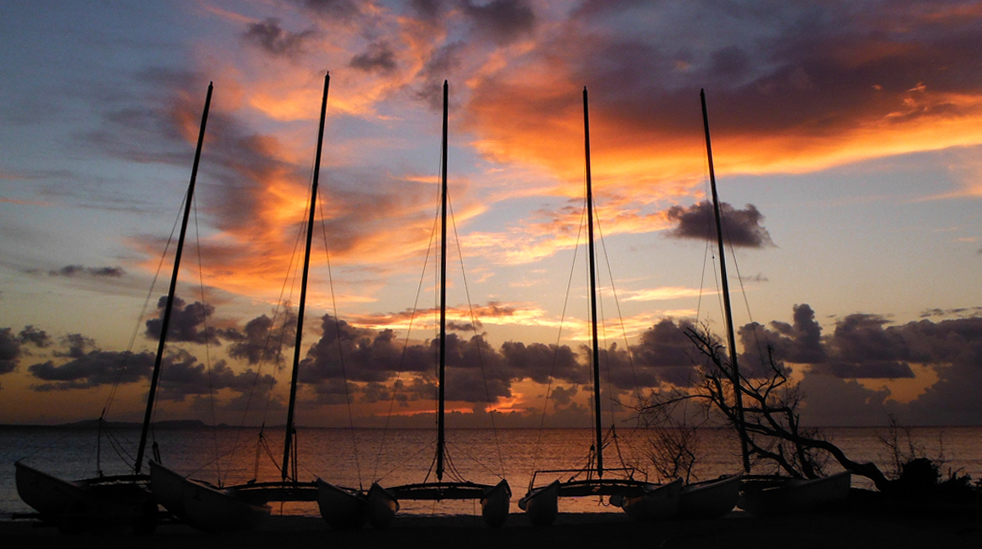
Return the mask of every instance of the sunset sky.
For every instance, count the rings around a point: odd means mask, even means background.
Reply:
[[[616,345],[604,367],[605,393],[629,406],[638,391],[692,384],[692,347],[682,330],[703,323],[723,335],[713,244],[706,241],[708,172],[698,91],[706,89],[718,186],[734,254],[728,257],[736,323],[748,362],[766,344],[804,386],[806,422],[821,425],[883,425],[893,413],[902,424],[982,424],[982,5],[977,2],[853,1],[806,2],[535,0],[221,0],[140,2],[41,2],[14,0],[0,4],[0,246],[0,423],[56,423],[98,417],[118,380],[109,418],[133,421],[141,416],[157,334],[158,299],[167,292],[173,246],[150,289],[186,192],[208,82],[214,91],[178,294],[181,298],[163,375],[157,419],[195,418],[236,424],[283,421],[298,290],[298,235],[305,220],[324,73],[331,77],[297,416],[299,425],[348,425],[345,380],[355,425],[378,426],[391,408],[399,425],[431,426],[433,409],[434,265],[431,237],[438,207],[442,83],[450,83],[449,187],[453,213],[448,255],[451,332],[447,393],[453,425],[483,425],[488,405],[502,413],[498,426],[539,426],[546,405],[547,425],[590,426],[584,239],[583,87],[589,89],[593,182],[602,243],[598,244],[605,346]]]

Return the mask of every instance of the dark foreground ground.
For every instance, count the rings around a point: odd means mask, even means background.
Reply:
[[[32,521],[0,521],[0,548],[112,548],[211,549],[219,547],[252,548],[356,548],[360,549],[422,547],[430,548],[563,549],[595,548],[614,549],[724,548],[728,549],[801,548],[982,548],[982,513],[960,509],[875,509],[852,508],[833,512],[758,518],[738,510],[718,520],[636,523],[617,513],[563,514],[551,527],[532,527],[517,509],[501,529],[487,529],[479,517],[462,516],[433,518],[400,517],[391,528],[384,530],[333,531],[320,518],[274,517],[258,531],[217,534],[202,533],[180,524],[161,524],[153,535],[137,536],[124,530],[66,535]]]

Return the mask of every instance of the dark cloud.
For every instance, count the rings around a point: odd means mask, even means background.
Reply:
[[[744,350],[740,360],[741,372],[749,377],[767,376],[772,358],[778,368],[784,369],[784,362],[810,365],[810,372],[848,379],[882,379],[913,378],[914,374],[908,363],[910,356],[904,338],[892,331],[884,331],[886,320],[874,315],[852,315],[838,322],[832,335],[823,338],[820,325],[815,321],[815,312],[806,304],[793,306],[794,324],[775,321],[770,322],[770,329],[756,323],[747,324],[738,330],[739,339]]]
[[[623,388],[633,388],[637,386],[648,387],[656,386],[662,382],[667,382],[677,386],[690,386],[695,380],[694,367],[700,359],[694,355],[695,347],[686,334],[686,330],[695,328],[691,322],[683,320],[676,323],[671,319],[664,319],[641,334],[640,342],[631,348],[636,372],[640,372],[639,383],[634,383],[633,378],[624,380]]]
[[[935,308],[923,311],[920,318],[939,317],[962,316],[975,316],[982,315],[982,307],[965,307],[961,308],[955,308],[947,309]]]
[[[189,395],[207,395],[225,389],[242,394],[249,394],[256,388],[265,391],[272,387],[277,381],[270,374],[260,375],[251,369],[237,374],[221,359],[209,368],[197,362],[197,358],[182,349],[168,354],[162,367],[158,397],[163,400],[184,401]]]
[[[0,375],[11,373],[16,369],[19,359],[31,353],[24,346],[29,345],[39,348],[45,348],[51,345],[51,338],[44,331],[29,325],[15,336],[11,328],[0,328]]]
[[[122,267],[101,267],[95,268],[85,267],[81,265],[69,265],[57,270],[52,270],[48,272],[49,276],[76,277],[86,276],[93,277],[102,277],[119,278],[126,274]]]
[[[446,327],[448,331],[470,332],[474,332],[482,328],[483,324],[479,321],[463,323],[452,321],[447,321]]]
[[[376,72],[382,74],[389,74],[393,72],[397,69],[396,55],[387,42],[382,41],[369,44],[366,52],[357,55],[352,58],[349,63],[350,67],[361,70],[365,72]]]
[[[500,398],[508,398],[512,396],[511,391],[512,373],[505,358],[488,345],[482,335],[474,335],[467,341],[454,334],[448,334],[446,341],[446,385],[445,392],[447,400],[460,401],[475,403],[494,403]]]
[[[895,330],[885,330],[888,320],[878,315],[866,314],[853,314],[837,322],[835,330],[830,344],[834,355],[844,360],[853,361],[884,360],[900,360],[909,358],[911,355],[903,336]]]
[[[72,333],[64,337],[61,342],[63,347],[67,347],[67,350],[56,350],[52,353],[57,357],[61,357],[80,358],[84,356],[91,350],[96,350],[97,346],[94,340],[77,333]]]
[[[50,346],[52,342],[50,336],[43,330],[39,330],[32,325],[28,325],[19,333],[18,337],[21,343],[27,343],[39,348],[46,348]]]
[[[576,385],[566,388],[559,386],[553,387],[550,396],[551,400],[558,406],[562,406],[564,407],[569,405],[578,392]]]
[[[250,23],[243,37],[247,42],[258,46],[271,55],[280,57],[295,58],[303,52],[305,45],[316,33],[312,30],[308,30],[298,33],[292,33],[283,29],[280,25],[280,21],[275,18],[269,18],[261,22]]]
[[[886,379],[915,378],[914,374],[908,363],[885,361],[867,361],[860,363],[854,363],[834,362],[817,364],[812,367],[813,372],[844,379]]]
[[[721,37],[708,48],[698,50],[651,37],[653,57],[673,66],[665,73],[647,73],[642,69],[632,70],[628,58],[609,58],[603,54],[625,41],[615,36],[603,36],[605,48],[592,48],[599,53],[583,60],[581,69],[585,75],[597,68],[602,92],[622,86],[622,82],[605,79],[609,73],[637,74],[617,96],[650,93],[639,95],[670,114],[683,105],[690,108],[700,86],[709,90],[714,136],[803,130],[814,135],[830,134],[868,119],[878,119],[902,111],[913,117],[945,114],[944,110],[959,109],[953,105],[918,104],[918,95],[910,91],[921,83],[938,93],[978,91],[978,80],[963,76],[974,73],[974,48],[968,45],[982,38],[977,16],[952,17],[962,2],[941,2],[926,10],[914,2],[902,0],[874,13],[842,5],[796,4],[768,10],[734,10],[726,3],[697,3],[667,16],[696,33],[709,32],[708,20],[740,30],[732,36],[746,38],[741,41]],[[581,21],[588,24],[590,18],[654,15],[660,10],[647,4],[615,3],[602,10],[596,4],[593,13],[580,12]],[[767,27],[768,33],[748,40],[744,33]],[[681,97],[674,91],[687,88]]]
[[[325,315],[322,320],[322,337],[311,348],[301,366],[300,382],[317,385],[332,379],[344,379],[361,382],[384,382],[400,372],[434,372],[436,353],[432,345],[407,345],[395,339],[395,333],[388,329],[378,333],[353,327],[344,321]]]
[[[229,357],[244,359],[251,365],[269,362],[280,365],[286,361],[283,350],[292,348],[295,342],[297,318],[296,313],[289,308],[285,308],[278,327],[274,329],[274,320],[264,314],[249,321],[242,332],[235,330],[227,330],[222,333],[224,338],[233,341],[228,347]]]
[[[886,388],[869,389],[854,379],[843,379],[829,375],[822,375],[809,372],[804,375],[800,387],[805,397],[801,411],[801,419],[805,424],[827,426],[848,426],[885,425],[890,413],[898,413],[899,409],[895,402],[888,401],[890,393]]]
[[[822,340],[821,327],[815,319],[815,314],[808,304],[793,305],[793,324],[773,320],[770,324],[770,330],[756,323],[749,324],[739,329],[739,336],[744,352],[741,359],[742,363],[759,368],[765,368],[769,362],[768,353],[772,352],[775,360],[801,364],[818,364],[828,362],[828,352]],[[766,369],[762,369],[758,373],[766,373]]]
[[[954,98],[980,96],[982,83],[977,66],[977,44],[982,42],[982,19],[971,3],[959,0],[925,3],[903,0],[881,4],[873,11],[856,2],[768,3],[765,9],[747,9],[732,1],[692,2],[586,1],[514,65],[474,81],[469,112],[476,130],[501,143],[499,154],[527,161],[531,157],[560,171],[568,160],[548,148],[529,143],[528,135],[557,135],[558,120],[568,120],[580,84],[590,86],[592,116],[605,123],[596,127],[597,142],[668,159],[698,155],[704,139],[698,92],[705,87],[718,159],[729,158],[742,169],[763,170],[776,163],[786,170],[790,160],[817,155],[819,161],[836,162],[853,148],[867,149],[862,141],[877,140],[883,131],[897,136],[908,126],[974,118],[977,106]],[[551,77],[524,76],[529,66],[544,67]],[[517,119],[501,122],[506,114]]]
[[[14,336],[10,328],[2,328],[0,331],[0,375],[12,372],[17,367],[17,360],[20,356],[21,352],[20,348],[21,340]]]
[[[412,381],[397,380],[402,384],[396,398],[432,398],[424,394],[434,383],[439,355],[437,339],[419,343],[406,343],[389,330],[378,332],[356,328],[325,314],[322,325],[323,336],[312,348],[301,366],[300,381],[315,386],[330,385],[323,389],[316,389],[319,395],[337,394],[339,380],[366,384],[361,399],[371,402],[392,398],[392,390],[384,386],[401,374],[411,374]],[[589,369],[579,364],[574,353],[568,346],[556,347],[535,343],[527,345],[516,342],[505,342],[498,351],[487,344],[483,336],[476,335],[466,339],[450,332],[446,338],[446,396],[448,400],[475,403],[485,403],[511,397],[511,384],[524,378],[544,383],[551,377],[571,383],[586,383],[590,381]]]
[[[80,336],[71,341],[69,353],[62,355],[73,359],[58,366],[52,360],[31,365],[28,369],[32,376],[45,383],[33,386],[34,390],[41,392],[61,390],[86,389],[106,385],[133,383],[148,378],[153,368],[154,354],[147,352],[138,353],[105,351],[94,349],[86,352],[85,348],[92,341]]]
[[[549,382],[550,378],[557,379],[576,384],[582,384],[589,383],[591,378],[590,369],[577,361],[576,353],[568,346],[560,346],[535,343],[526,344],[519,342],[508,341],[502,344],[501,352],[516,380],[527,379],[544,384]]]
[[[764,216],[750,203],[742,210],[735,210],[729,203],[720,203],[720,215],[722,220],[724,240],[734,246],[760,248],[774,245],[768,232],[761,224]],[[704,200],[687,208],[680,206],[672,206],[667,212],[668,219],[678,225],[673,229],[666,234],[673,238],[688,238],[712,241],[717,241],[715,217],[712,204]]]
[[[85,350],[93,341],[77,335],[68,341],[69,352],[56,355],[72,359],[59,365],[51,361],[30,365],[28,370],[32,376],[43,382],[32,387],[35,391],[44,392],[94,388],[99,386],[134,383],[149,380],[155,360],[155,354],[148,352],[137,353],[105,351],[97,349]],[[219,361],[209,369],[185,350],[177,350],[168,353],[162,362],[160,383],[157,397],[163,400],[184,401],[188,395],[202,395],[225,389],[240,393],[249,393],[256,387],[267,390],[276,382],[270,375],[259,376],[251,370],[239,373],[232,371],[224,361]]]
[[[935,322],[924,320],[896,326],[884,326],[881,318],[874,315],[856,315],[839,323],[850,331],[849,340],[855,344],[864,336],[874,342],[873,357],[901,358],[931,367],[939,379],[911,402],[901,403],[890,400],[883,390],[873,390],[858,386],[855,382],[813,372],[807,373],[803,382],[810,422],[828,421],[827,416],[840,425],[884,424],[887,414],[892,414],[905,425],[977,425],[982,417],[982,406],[977,389],[982,383],[982,317],[976,317]],[[861,366],[888,367],[898,362],[887,360],[878,363],[875,359]]]
[[[214,312],[214,306],[197,302],[187,305],[182,299],[175,297],[171,313],[168,334],[168,341],[175,342],[182,342],[219,344],[218,333],[217,327],[204,325]],[[163,316],[167,301],[167,296],[162,296],[158,301],[158,309],[160,317],[146,321],[146,337],[159,340]]]
[[[452,0],[410,0],[409,4],[413,11],[423,20],[431,23],[436,22],[445,11],[447,6]]]
[[[476,4],[470,0],[463,0],[462,5],[463,11],[472,21],[476,33],[485,36],[498,45],[506,45],[525,35],[529,35],[534,31],[536,20],[534,12],[527,0],[493,0],[487,3]]]
[[[461,65],[461,58],[466,47],[466,43],[458,41],[446,44],[436,49],[426,62],[419,76],[425,81],[416,89],[415,94],[417,98],[425,101],[433,111],[442,111],[443,94],[442,90],[443,82],[448,79]],[[450,91],[450,101],[453,102],[453,87]]]
[[[911,364],[929,365],[938,372],[967,372],[975,368],[982,369],[982,316],[936,322],[925,320],[894,326],[883,316],[870,314],[853,314],[837,321],[832,334],[823,336],[812,309],[807,304],[795,305],[793,324],[776,321],[770,323],[771,330],[758,324],[744,325],[739,331],[744,353],[741,357],[742,365],[765,363],[768,351],[779,364],[786,362],[808,365],[810,373],[846,379],[898,379],[915,377]]]

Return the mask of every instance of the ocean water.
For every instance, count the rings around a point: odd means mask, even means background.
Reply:
[[[435,433],[431,430],[395,430],[298,428],[298,478],[309,481],[319,477],[341,485],[367,487],[377,479],[384,487],[435,479],[431,471],[435,449]],[[594,431],[588,429],[493,429],[452,430],[447,432],[448,468],[464,480],[492,484],[505,477],[513,490],[513,513],[535,470],[574,469],[586,466]],[[0,426],[0,520],[14,513],[32,512],[17,495],[14,479],[14,462],[19,460],[65,479],[92,478],[100,468],[104,474],[126,474],[139,437],[139,429],[127,428],[114,431],[112,439],[97,436],[97,430],[85,428]],[[283,433],[269,428],[261,436],[257,428],[224,428],[160,429],[154,434],[163,463],[178,472],[217,484],[232,485],[253,479],[279,480]],[[982,427],[921,428],[911,429],[901,437],[901,447],[940,461],[943,474],[959,473],[982,479]],[[740,471],[739,444],[730,430],[701,430],[698,435],[695,479],[707,479]],[[880,439],[890,434],[886,428],[831,428],[822,432],[854,461],[873,461],[886,471],[892,470],[892,452]],[[661,481],[650,462],[650,431],[620,429],[616,445],[608,445],[603,456],[605,468],[631,465],[648,474],[649,481]],[[402,514],[480,514],[479,502],[402,502]],[[597,498],[567,498],[560,502],[562,512],[621,512]],[[316,503],[294,503],[274,507],[274,512],[319,516]],[[865,479],[854,478],[853,486],[872,487]],[[453,480],[453,473],[446,473],[443,480]]]

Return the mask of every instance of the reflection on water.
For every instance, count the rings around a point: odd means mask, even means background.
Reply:
[[[301,481],[319,477],[337,484],[366,488],[376,479],[385,487],[436,479],[431,471],[435,449],[435,433],[431,430],[299,429],[297,439],[299,450],[298,470]],[[501,474],[513,486],[514,513],[534,470],[583,468],[594,436],[590,429],[515,430],[448,430],[447,445],[453,470],[469,481],[494,484]],[[111,443],[104,438],[99,445],[94,429],[0,427],[0,518],[15,512],[31,512],[16,494],[13,462],[20,459],[35,467],[69,479],[88,478],[97,475],[97,456],[101,456],[101,470],[106,475],[126,473],[139,436],[139,429],[120,429]],[[280,430],[268,429],[260,439],[258,428],[159,429],[154,436],[164,463],[179,472],[217,484],[231,485],[252,480],[279,480],[284,438]],[[944,459],[942,474],[956,472],[982,478],[982,428],[977,427],[913,428],[912,441],[927,457]],[[731,431],[700,431],[695,475],[702,480],[736,472],[740,469],[739,446]],[[891,468],[892,457],[877,435],[887,431],[868,428],[836,428],[823,431],[855,461],[874,461],[886,470]],[[626,429],[618,432],[618,445],[605,448],[605,467],[619,467],[619,459],[648,473],[650,480],[659,481],[647,455],[646,432]],[[401,512],[415,514],[481,514],[477,501],[439,502],[404,502]],[[620,511],[592,498],[571,498],[561,501],[561,510],[571,512]],[[296,503],[274,506],[274,512],[318,516],[316,503]],[[853,486],[870,486],[858,477]]]

